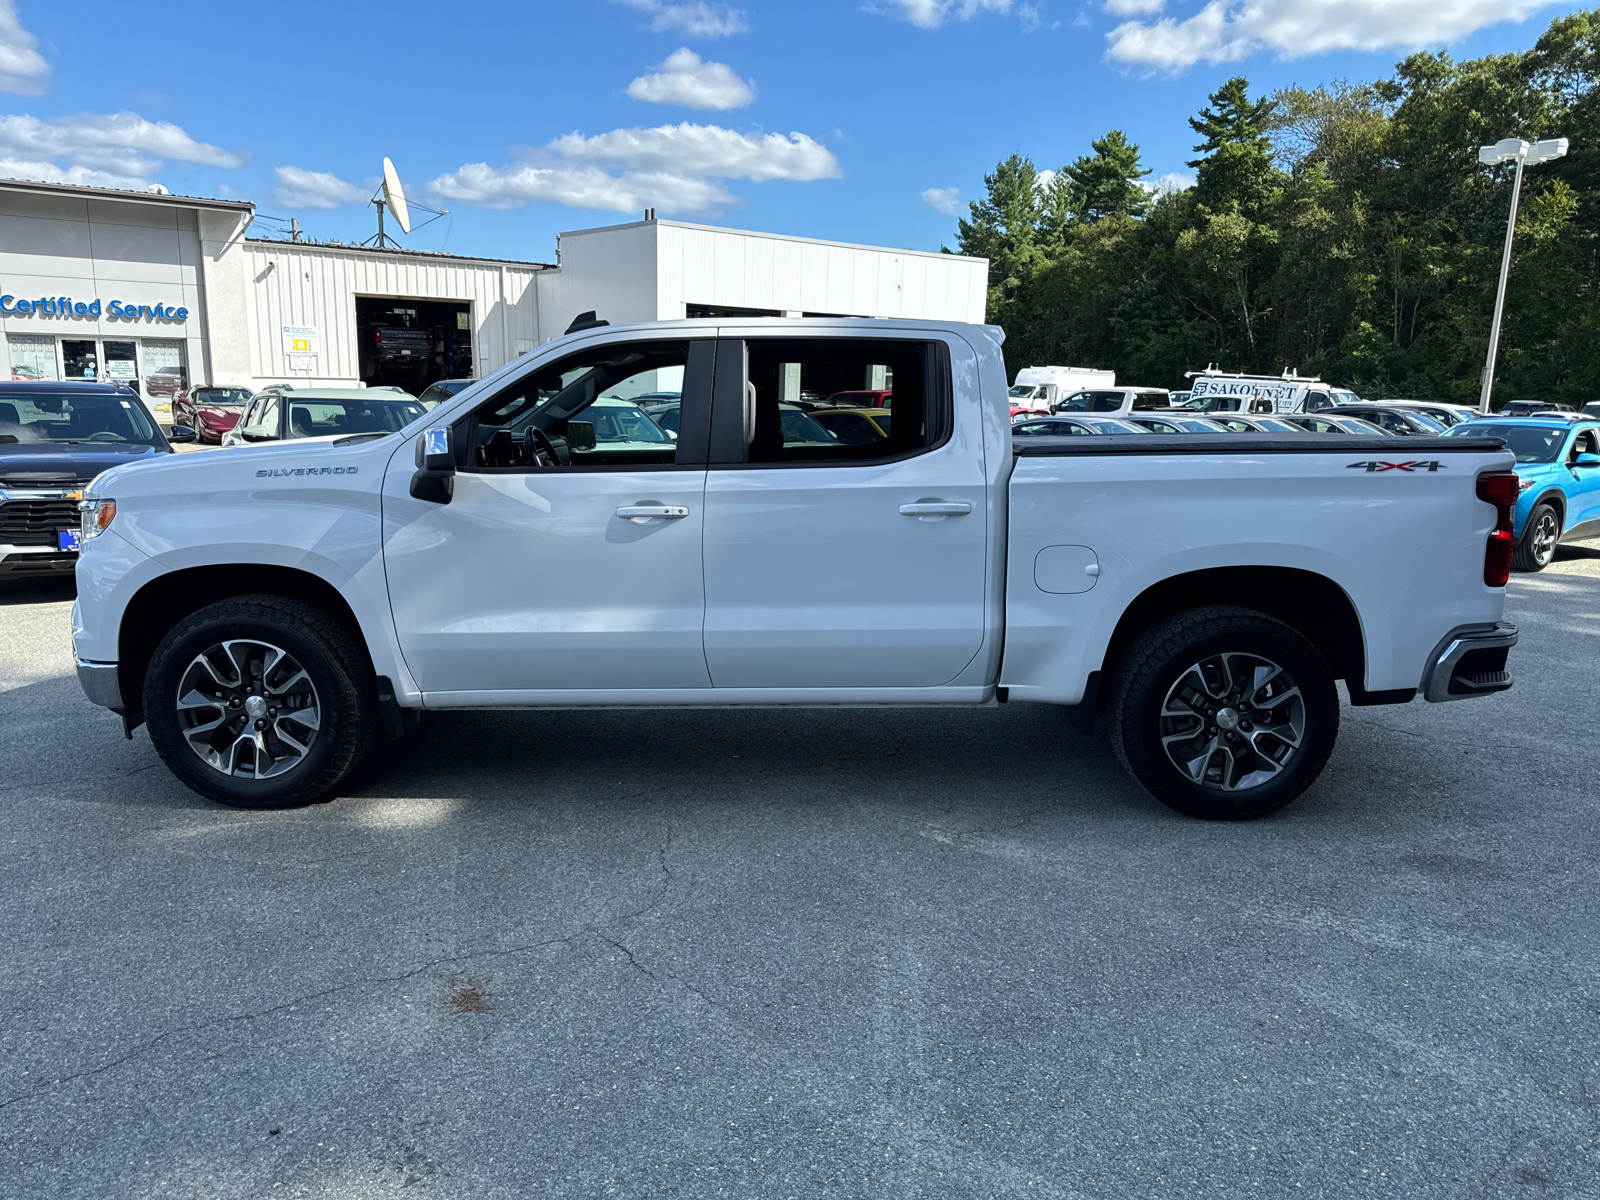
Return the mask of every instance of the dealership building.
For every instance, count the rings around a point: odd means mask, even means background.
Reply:
[[[273,381],[346,386],[394,384],[414,393],[438,378],[480,377],[562,333],[577,314],[593,309],[613,324],[689,317],[848,316],[983,321],[988,262],[963,256],[855,245],[648,219],[559,234],[554,264],[250,237],[255,208],[248,202],[0,179],[0,325],[13,378],[126,381],[159,408],[178,387],[201,383],[258,387]]]

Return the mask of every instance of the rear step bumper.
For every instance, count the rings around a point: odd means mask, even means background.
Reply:
[[[1514,681],[1506,668],[1507,654],[1519,639],[1515,625],[1502,622],[1494,625],[1473,625],[1458,627],[1441,641],[1430,656],[1422,687],[1425,699],[1430,702],[1445,702],[1482,696],[1509,689]]]

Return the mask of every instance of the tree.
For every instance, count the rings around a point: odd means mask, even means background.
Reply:
[[[1271,97],[1255,101],[1249,99],[1247,80],[1236,75],[1208,97],[1210,106],[1188,122],[1205,139],[1193,148],[1203,155],[1187,164],[1198,169],[1196,200],[1212,212],[1239,211],[1251,216],[1259,213],[1268,205],[1278,184],[1278,173],[1272,162],[1272,146],[1267,134],[1276,103]]]
[[[1141,167],[1138,145],[1130,143],[1122,130],[1113,129],[1101,138],[1090,142],[1094,155],[1079,158],[1060,173],[1068,182],[1068,203],[1079,222],[1091,223],[1113,215],[1140,217],[1147,211],[1150,201],[1149,192],[1138,182],[1152,172]]]
[[[971,220],[959,220],[958,245],[962,254],[989,258],[990,307],[1010,296],[1031,275],[1039,256],[1038,231],[1041,209],[1037,171],[1031,159],[1013,154],[984,177],[986,197],[970,203]]]

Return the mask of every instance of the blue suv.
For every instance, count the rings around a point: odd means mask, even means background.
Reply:
[[[1600,537],[1600,421],[1552,417],[1477,418],[1452,427],[1445,436],[1493,435],[1502,438],[1515,456],[1520,488],[1514,528],[1516,542],[1513,563],[1518,570],[1537,571],[1550,564],[1559,541]]]

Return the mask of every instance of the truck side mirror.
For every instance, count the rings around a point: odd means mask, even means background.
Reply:
[[[567,421],[566,440],[569,450],[578,451],[593,451],[596,446],[596,436],[593,422],[577,421]]]
[[[452,499],[455,470],[455,460],[450,426],[437,426],[425,430],[416,444],[415,461],[418,469],[411,480],[409,491],[412,498],[445,505]]]

